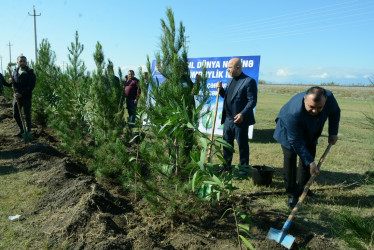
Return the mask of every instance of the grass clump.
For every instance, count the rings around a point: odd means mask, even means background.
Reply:
[[[351,211],[345,210],[340,214],[339,214],[336,220],[336,224],[333,230],[336,236],[344,240],[348,245],[350,247],[354,249],[374,249],[373,241],[374,239],[374,220],[367,218],[362,217],[354,214]]]

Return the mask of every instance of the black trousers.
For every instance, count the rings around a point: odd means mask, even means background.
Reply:
[[[223,134],[223,139],[232,146],[234,147],[234,139],[236,139],[238,144],[239,149],[240,165],[249,165],[249,157],[250,153],[249,153],[248,130],[248,126],[242,126],[235,124],[233,119],[231,118],[226,118],[224,125]],[[224,147],[223,150],[225,161],[226,159],[227,166],[231,166],[233,156],[233,152]]]
[[[310,170],[309,166],[304,164],[300,158],[299,159],[298,169],[299,169],[297,174],[297,154],[286,148],[282,146],[283,153],[284,159],[284,178],[286,190],[287,194],[295,195],[297,196],[301,194],[305,185],[309,180],[311,176],[310,174]],[[316,144],[311,144],[306,146],[313,157],[315,157],[316,151]],[[296,184],[296,178],[299,181]]]
[[[20,109],[23,109],[26,122],[25,127],[26,125],[27,131],[28,132],[32,131],[31,130],[31,102],[32,104],[31,98],[21,98],[17,101],[19,102]],[[14,119],[15,119],[20,130],[24,132],[23,129],[22,121],[20,117],[19,109],[18,111],[18,106],[15,99],[13,99],[13,113]]]

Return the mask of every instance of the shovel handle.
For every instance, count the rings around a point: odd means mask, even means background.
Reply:
[[[314,172],[305,186],[302,194],[299,198],[299,199],[296,205],[293,209],[287,220],[290,221],[292,221],[295,215],[298,211],[302,204],[306,196],[308,191],[314,180],[317,176]],[[319,161],[317,167],[319,169],[324,161],[332,145],[330,142],[326,149]]]
[[[216,117],[217,113],[218,105],[219,96],[220,88],[217,88],[217,95],[216,100],[215,111],[214,116],[212,129],[211,134],[211,141],[213,141],[214,135],[215,125],[216,121]],[[209,145],[208,157],[207,161],[209,162],[211,157],[211,154],[212,144]]]

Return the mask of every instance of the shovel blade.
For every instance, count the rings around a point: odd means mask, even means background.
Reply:
[[[285,230],[279,230],[272,228],[270,228],[270,229],[267,236],[268,239],[274,240],[278,243],[280,243],[285,247],[288,249],[290,249],[295,239],[295,237],[286,234]]]

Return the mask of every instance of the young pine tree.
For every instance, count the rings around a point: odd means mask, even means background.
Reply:
[[[167,142],[159,148],[159,152],[169,152],[165,156],[164,161],[172,164],[177,172],[187,164],[190,160],[189,154],[197,144],[196,138],[194,131],[198,126],[198,122],[202,114],[201,107],[207,100],[208,96],[208,92],[206,88],[206,77],[203,76],[202,81],[193,83],[191,79],[188,64],[185,30],[182,22],[179,23],[179,29],[176,29],[173,11],[169,7],[166,12],[167,20],[161,19],[162,34],[160,40],[161,48],[156,54],[156,66],[158,71],[165,77],[165,81],[161,83],[153,81],[151,76],[148,77],[148,82],[151,86],[149,93],[150,100],[147,110],[147,116],[151,124],[156,124],[155,129],[155,134],[159,134],[159,140]],[[197,93],[202,96],[201,103],[197,108],[194,97]],[[148,72],[152,72],[149,59],[148,57],[147,64]],[[162,127],[165,133],[158,133]]]
[[[86,68],[84,63],[80,58],[85,46],[79,42],[79,36],[77,31],[75,34],[75,40],[68,48],[69,53],[68,56],[69,62],[67,66],[66,72],[61,74],[60,81],[56,89],[56,93],[59,97],[59,101],[57,104],[55,114],[55,118],[52,124],[61,140],[61,147],[78,157],[84,156],[87,157],[87,143],[82,143],[87,140],[88,134],[88,126],[85,113],[85,104],[86,106],[88,96],[89,78],[85,76],[85,72]]]
[[[60,83],[61,77],[61,72],[60,68],[55,65],[56,57],[55,52],[51,50],[51,46],[47,39],[43,39],[40,45],[39,54],[38,59],[35,64],[35,71],[37,83],[33,92],[33,103],[32,107],[33,111],[33,116],[34,120],[43,125],[47,124],[49,115],[55,113],[55,111],[57,104],[60,100],[56,93],[56,89]]]
[[[114,75],[112,62],[109,60],[106,69],[105,67],[103,50],[99,41],[96,46],[96,50],[94,54],[94,58],[97,68],[96,72],[93,73],[93,79],[89,91],[88,101],[86,105],[87,109],[91,135],[95,143],[93,158],[90,166],[95,172],[97,176],[106,176],[126,179],[125,176],[129,173],[125,170],[128,165],[128,158],[126,152],[126,144],[123,139],[126,131],[127,124],[125,120],[123,108],[119,106],[123,87],[122,89],[119,79]]]

